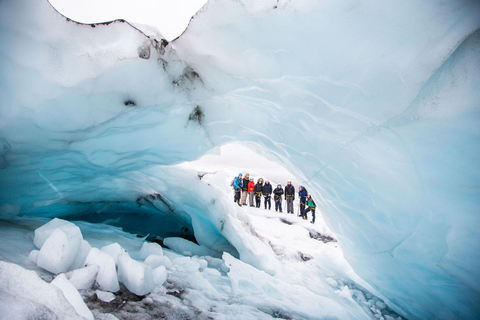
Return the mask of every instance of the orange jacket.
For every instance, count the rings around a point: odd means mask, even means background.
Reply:
[[[252,181],[250,181],[248,185],[248,193],[249,193],[253,192],[255,185],[256,184]]]

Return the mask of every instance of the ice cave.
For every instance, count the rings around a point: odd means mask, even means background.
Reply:
[[[0,315],[10,319],[476,319],[480,318],[480,2],[463,0],[393,1],[323,0],[209,0],[192,19],[183,34],[169,42],[155,29],[121,20],[87,24],[74,21],[55,10],[47,0],[1,0],[0,13]],[[241,171],[285,185],[287,179],[306,186],[317,205],[317,222],[313,225],[295,215],[235,205],[229,181]]]

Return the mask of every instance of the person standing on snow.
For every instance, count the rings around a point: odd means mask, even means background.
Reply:
[[[260,209],[262,191],[263,187],[263,179],[261,178],[260,177],[257,181],[257,183],[254,188],[255,197],[256,203],[256,207]]]
[[[278,184],[274,191],[273,191],[275,203],[275,211],[278,211],[278,209],[281,214],[282,212],[282,196],[284,193],[284,191],[281,185],[282,184]]]
[[[255,185],[254,180],[253,178],[250,178],[250,180],[248,184],[248,188],[249,202],[250,207],[254,207],[254,189]]]
[[[295,189],[290,180],[289,180],[285,188],[285,199],[287,203],[287,213],[289,213],[293,214],[294,212],[293,205],[295,194]]]
[[[243,185],[243,176],[241,173],[235,178],[234,183],[235,196],[234,201],[236,204],[237,202],[239,206],[241,206],[240,201],[241,190]]]
[[[242,193],[241,200],[241,204],[245,206],[247,205],[247,195],[248,191],[249,177],[249,173],[246,173],[245,177],[243,180]]]
[[[265,182],[265,184],[262,189],[262,193],[264,196],[264,201],[265,209],[267,209],[267,203],[268,205],[268,210],[272,209],[271,208],[271,202],[272,186],[267,179]]]
[[[308,195],[307,198],[307,208],[304,212],[305,220],[307,216],[307,212],[311,211],[312,213],[312,219],[311,223],[314,224],[315,222],[315,213],[316,205],[312,198],[311,199],[311,195]]]
[[[308,219],[307,218],[304,214],[305,206],[306,202],[306,198],[308,194],[306,189],[302,186],[300,186],[299,189],[300,206],[300,210],[299,215],[300,216],[304,219]]]

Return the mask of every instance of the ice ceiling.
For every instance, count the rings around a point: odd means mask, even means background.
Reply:
[[[274,274],[275,269],[227,230],[232,226],[221,200],[176,164],[193,160],[226,143],[238,141],[247,143],[264,155],[286,166],[298,179],[305,182],[357,273],[411,318],[471,318],[480,313],[479,196],[480,164],[480,4],[475,1],[375,1],[364,3],[352,0],[336,1],[209,1],[191,22],[186,32],[173,42],[147,36],[124,21],[91,25],[76,23],[58,14],[46,1],[21,0],[0,2],[0,185],[1,217],[39,216],[108,221],[142,234],[181,235],[213,249],[228,251],[260,269]]]

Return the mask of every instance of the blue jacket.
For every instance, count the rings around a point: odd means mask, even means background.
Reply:
[[[305,203],[306,197],[308,194],[306,190],[305,189],[301,189],[303,190],[299,191],[299,195],[300,199],[301,202]]]
[[[234,188],[237,190],[242,188],[243,184],[243,178],[241,179],[240,180],[238,176],[237,176],[234,181]]]

